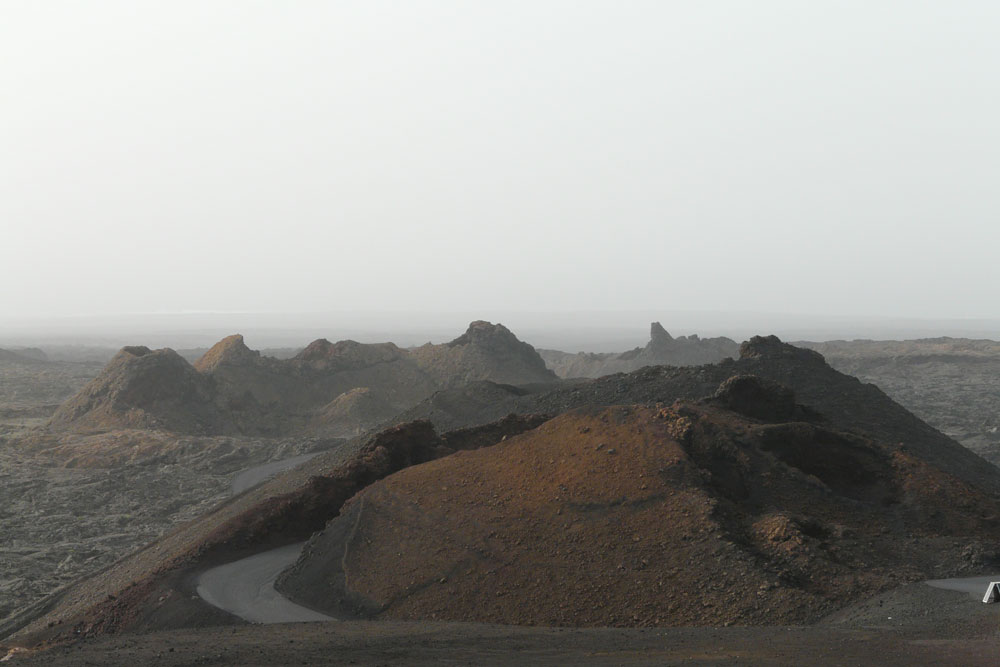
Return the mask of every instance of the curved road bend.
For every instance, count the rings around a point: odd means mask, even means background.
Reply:
[[[278,623],[328,621],[337,619],[299,605],[289,600],[275,590],[274,583],[280,572],[296,561],[305,542],[290,545],[258,554],[213,568],[201,574],[198,580],[197,592],[206,602],[253,623]]]
[[[270,623],[328,621],[337,619],[291,602],[274,589],[274,583],[279,573],[297,560],[304,543],[299,543],[258,554],[211,569],[201,574],[198,580],[197,592],[206,602],[251,622]],[[306,454],[247,469],[234,478],[232,489],[234,494],[251,487],[278,473],[292,468],[312,458],[315,454]],[[929,580],[924,583],[935,588],[965,592],[981,600],[990,581],[1000,581],[1000,574],[990,576]]]
[[[980,600],[985,596],[989,583],[995,581],[1000,581],[1000,574],[975,577],[933,580],[929,580],[924,583],[930,586],[943,589],[966,592]]]
[[[337,619],[297,604],[284,597],[274,587],[277,576],[287,567],[296,561],[305,543],[301,542],[257,554],[210,569],[202,573],[197,579],[197,594],[208,603],[248,621],[256,623],[276,623],[328,621]],[[250,468],[238,473],[232,483],[232,493],[237,494],[279,473],[295,467],[314,457],[318,453],[310,453]]]

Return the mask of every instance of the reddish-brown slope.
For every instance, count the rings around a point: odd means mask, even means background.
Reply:
[[[902,581],[962,571],[973,566],[964,550],[976,540],[994,541],[1000,509],[996,498],[893,448],[801,421],[762,423],[716,406],[731,399],[731,387],[708,404],[681,403],[670,409],[633,406],[571,412],[496,447],[455,455],[406,470],[367,488],[310,545],[279,586],[295,598],[319,608],[403,619],[437,619],[525,624],[602,625],[779,624],[812,620],[832,609]],[[787,405],[779,394],[768,409]]]

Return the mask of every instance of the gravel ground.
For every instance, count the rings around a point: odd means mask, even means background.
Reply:
[[[303,665],[664,665],[676,664],[709,665],[763,664],[774,665],[995,665],[1000,643],[996,636],[973,638],[940,638],[933,635],[911,636],[897,632],[828,627],[615,629],[558,629],[446,623],[335,622],[262,626],[245,626],[110,637],[13,659],[12,665],[66,667],[131,664],[171,667],[185,665],[242,665],[246,666]]]

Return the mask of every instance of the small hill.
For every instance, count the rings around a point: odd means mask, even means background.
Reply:
[[[521,341],[508,329],[501,324],[494,324],[484,321],[473,321],[463,335],[443,345],[428,344],[409,351],[415,361],[426,372],[443,388],[459,386],[482,380],[508,384],[522,384],[553,381],[557,379],[536,350],[529,344]]]
[[[365,387],[359,387],[343,393],[321,409],[314,418],[309,430],[314,434],[335,437],[352,437],[360,435],[370,429],[391,419],[397,412],[396,408],[377,392]]]
[[[672,366],[689,366],[716,363],[726,358],[735,357],[738,351],[738,343],[724,337],[702,339],[696,334],[674,338],[657,322],[652,322],[650,329],[650,340],[646,346],[621,353],[582,353],[573,354],[552,350],[538,350],[548,366],[560,377],[566,378],[587,377],[593,378],[615,373],[632,371],[645,366],[667,365]]]
[[[299,562],[280,579],[278,588],[297,601],[336,615],[402,619],[430,619],[530,625],[594,626],[745,625],[812,622],[839,607],[900,583],[936,576],[937,572],[975,568],[983,563],[969,558],[969,542],[986,541],[988,554],[999,546],[1000,502],[996,495],[958,479],[894,443],[829,428],[816,413],[797,405],[791,390],[752,376],[738,376],[724,383],[710,399],[664,406],[626,406],[578,409],[492,447],[453,455],[407,469],[371,485],[346,504],[338,517],[308,543]]]
[[[325,339],[319,339],[311,343],[291,360],[299,365],[317,370],[333,370],[337,371],[362,369],[378,364],[392,363],[406,358],[407,354],[393,343],[364,344],[351,340],[347,340],[331,343]]]
[[[72,428],[83,431],[141,428],[169,430],[184,433],[214,433],[232,430],[233,424],[215,407],[212,383],[171,349],[151,350],[146,347],[124,347],[108,364],[101,373],[55,412],[48,424],[55,429]]]

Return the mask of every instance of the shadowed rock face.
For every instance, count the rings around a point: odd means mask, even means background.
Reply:
[[[802,415],[796,404],[794,393],[789,389],[777,383],[751,375],[733,376],[722,383],[710,400],[723,407],[748,417],[765,420],[788,420]]]
[[[798,347],[784,343],[775,335],[768,336],[755,336],[741,344],[739,348],[739,355],[741,359],[751,359],[760,358],[775,359],[780,358],[799,361],[804,364],[826,364],[823,356],[814,350]]]
[[[645,366],[667,365],[672,366],[688,366],[715,363],[737,355],[738,345],[726,337],[702,339],[695,335],[675,338],[668,333],[659,322],[652,322],[650,329],[650,341],[646,346],[621,353],[586,353],[570,354],[553,350],[539,350],[548,366],[561,377],[568,378],[598,377],[619,372],[629,372]]]
[[[332,432],[355,434],[388,419],[441,389],[481,380],[518,384],[556,379],[533,349],[501,325],[473,321],[466,333],[449,343],[405,350],[391,343],[364,344],[349,340],[332,343],[324,339],[316,340],[294,357],[285,361],[263,356],[247,347],[241,335],[228,336],[210,349],[192,366],[172,350],[125,347],[89,385],[54,414],[49,428],[91,431],[121,428],[152,428],[191,434],[240,434],[275,435],[291,433]],[[365,394],[350,394],[363,387]]]

